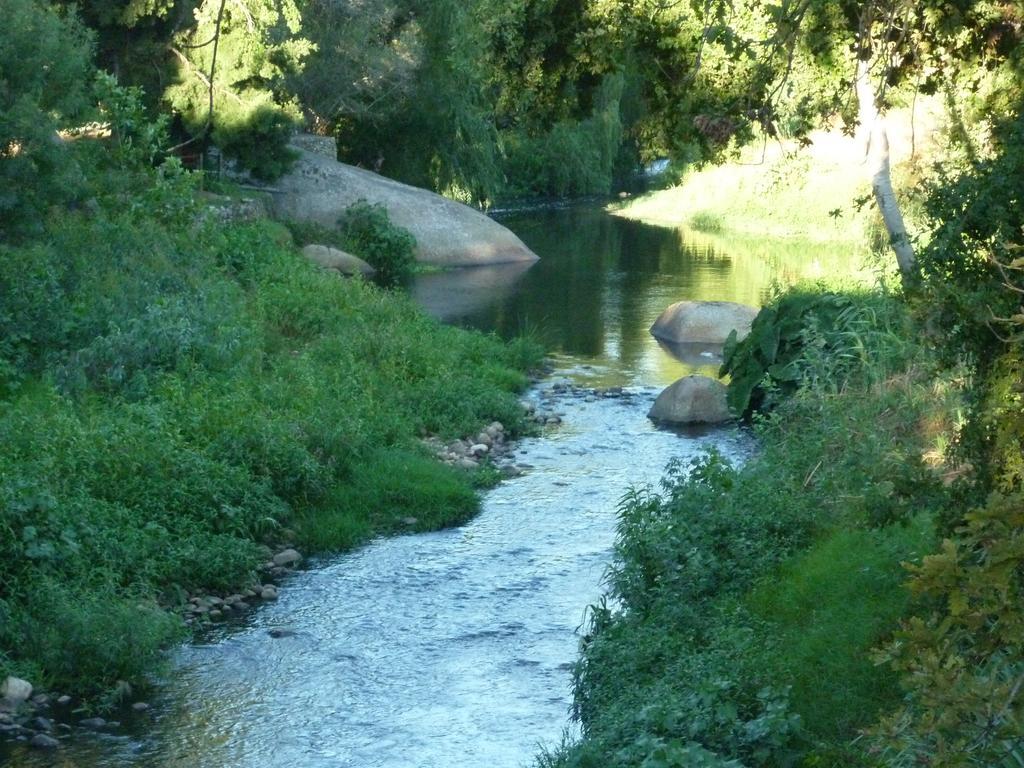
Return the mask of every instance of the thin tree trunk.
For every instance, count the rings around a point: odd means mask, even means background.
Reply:
[[[858,65],[856,89],[857,93],[860,123],[860,130],[867,143],[867,163],[872,183],[872,189],[904,282],[914,273],[915,256],[891,182],[889,146],[885,119],[878,109],[874,90],[870,81],[869,62],[861,60]]]

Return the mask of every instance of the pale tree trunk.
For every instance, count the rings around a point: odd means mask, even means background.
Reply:
[[[889,144],[884,115],[879,110],[869,72],[870,61],[859,61],[858,66],[856,89],[859,110],[860,132],[867,145],[866,159],[875,199],[889,237],[904,282],[914,272],[915,256],[892,185],[890,170]]]

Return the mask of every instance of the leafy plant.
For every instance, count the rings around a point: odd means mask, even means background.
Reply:
[[[11,0],[4,8],[7,21],[0,32],[0,72],[4,81],[0,93],[0,238],[39,232],[41,215],[48,205],[69,202],[80,191],[84,179],[65,142],[55,141],[53,134],[84,114],[88,105],[88,83],[91,76],[92,35],[71,15],[61,15],[51,4],[37,0]]]
[[[768,411],[801,387],[826,388],[836,393],[855,381],[871,384],[883,380],[891,371],[898,370],[910,347],[903,339],[907,314],[894,300],[865,294],[837,293],[819,290],[795,290],[785,294],[758,314],[747,337],[738,342],[734,330],[726,341],[720,375],[729,375],[728,403],[735,413],[748,417],[755,411]]]
[[[911,590],[927,601],[930,611],[905,621],[893,640],[878,653],[877,660],[898,670],[908,695],[904,706],[883,720],[873,733],[875,746],[889,766],[1014,766],[1024,759],[1024,706],[1020,695],[1024,679],[1024,494],[994,494],[985,506],[966,513],[964,525],[942,543],[941,552],[926,557],[920,565],[911,567]]]
[[[368,262],[376,270],[379,281],[386,286],[397,286],[407,281],[411,276],[414,264],[415,238],[405,229],[392,224],[385,208],[380,205],[372,205],[364,201],[358,201],[344,211],[338,223],[346,249]]]

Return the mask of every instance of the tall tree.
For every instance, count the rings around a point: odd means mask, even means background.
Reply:
[[[144,87],[155,108],[171,108],[190,137],[188,143],[200,147],[212,140],[258,175],[272,176],[284,169],[288,156],[286,140],[299,115],[297,104],[286,86],[286,79],[300,69],[313,46],[301,35],[301,16],[295,0],[83,0],[80,4],[58,0],[63,7],[75,8],[97,37],[99,64],[114,73],[122,83]]]
[[[57,138],[56,130],[71,126],[89,105],[89,87],[92,77],[92,39],[72,14],[61,14],[41,0],[9,0],[5,5],[5,22],[0,29],[0,238],[15,231],[31,230],[44,207],[67,198],[75,188],[76,167],[67,156],[66,147]]]

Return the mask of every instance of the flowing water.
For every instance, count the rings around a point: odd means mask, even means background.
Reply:
[[[568,733],[571,671],[587,606],[598,600],[613,541],[617,500],[631,484],[656,483],[670,458],[685,459],[712,445],[737,458],[750,448],[745,435],[732,428],[685,434],[654,428],[645,415],[660,388],[687,372],[716,369],[715,349],[689,349],[681,360],[652,340],[646,329],[665,305],[685,297],[760,302],[778,268],[687,244],[679,233],[611,218],[594,208],[519,213],[505,222],[543,257],[532,267],[487,268],[424,276],[414,290],[418,300],[441,319],[508,334],[524,330],[536,333],[556,351],[556,376],[590,387],[625,386],[625,397],[580,396],[546,382],[528,395],[563,414],[563,425],[519,444],[518,459],[529,471],[486,493],[480,515],[463,527],[378,540],[357,551],[312,562],[285,582],[278,600],[237,623],[222,625],[176,653],[172,674],[147,714],[128,721],[116,733],[77,735],[53,755],[16,750],[6,756],[12,766],[80,766],[374,768],[518,768]]]

